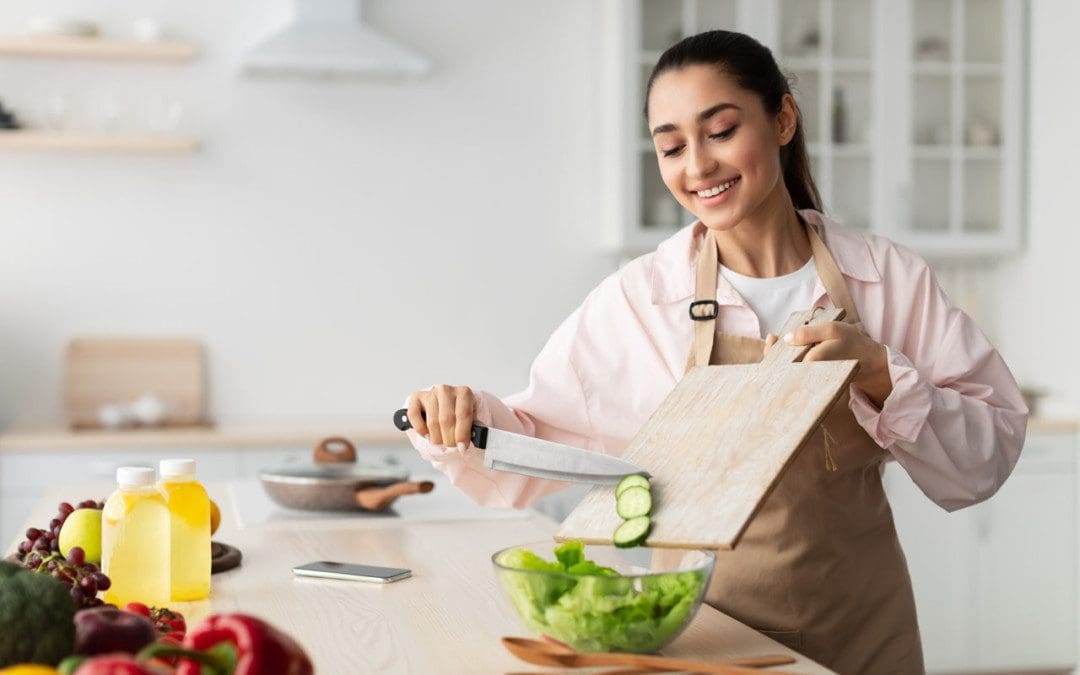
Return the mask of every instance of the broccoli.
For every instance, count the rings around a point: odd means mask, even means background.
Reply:
[[[65,584],[44,574],[31,572],[16,564],[0,561],[0,668],[19,663],[40,663],[54,666],[73,652],[75,635],[74,616],[77,607]]]

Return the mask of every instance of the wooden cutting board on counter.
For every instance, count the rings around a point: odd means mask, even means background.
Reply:
[[[150,394],[162,400],[166,407],[164,425],[169,426],[191,426],[203,423],[205,389],[203,349],[198,341],[178,338],[80,337],[68,342],[65,358],[64,398],[69,425],[76,428],[100,428],[99,409],[106,404],[129,403],[146,394]]]
[[[758,364],[697,367],[687,373],[634,437],[622,457],[651,473],[652,530],[644,545],[651,547],[733,549],[751,520],[804,443],[853,379],[859,362],[853,360],[798,363],[810,347],[793,347],[779,340]],[[554,539],[611,545],[618,524],[613,486],[595,486],[560,525]],[[791,333],[800,326],[841,319],[843,309],[795,312],[779,334]]]

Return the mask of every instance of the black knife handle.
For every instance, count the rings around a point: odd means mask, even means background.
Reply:
[[[471,428],[470,438],[472,446],[481,449],[485,449],[488,435],[488,427],[474,423]],[[400,409],[394,413],[394,424],[397,429],[401,431],[410,430],[412,426],[408,418],[408,413],[407,409]],[[426,413],[422,412],[422,415],[426,421]]]

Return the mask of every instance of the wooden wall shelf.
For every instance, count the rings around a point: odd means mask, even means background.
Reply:
[[[0,131],[0,150],[53,151],[65,151],[133,154],[192,154],[198,149],[198,142],[188,137],[163,135],[135,135],[91,134],[37,131]]]
[[[18,57],[117,60],[139,62],[166,62],[181,63],[193,61],[196,53],[194,46],[183,42],[171,41],[147,42],[121,41],[99,38],[57,37],[0,37],[0,56],[14,56]]]

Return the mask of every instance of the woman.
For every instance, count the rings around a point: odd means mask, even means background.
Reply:
[[[811,347],[804,360],[858,359],[856,379],[810,438],[733,551],[719,554],[707,602],[841,673],[923,672],[922,657],[909,577],[880,480],[882,462],[896,459],[931,500],[952,511],[992,496],[1011,472],[1024,440],[1027,412],[1007,365],[969,317],[951,303],[920,256],[885,239],[843,227],[824,217],[809,169],[800,115],[787,83],[768,49],[743,34],[715,30],[685,39],[663,53],[648,82],[646,116],[662,178],[673,196],[700,219],[603,281],[553,335],[533,365],[527,390],[504,400],[466,387],[442,385],[409,396],[410,441],[461,489],[482,504],[521,508],[566,484],[485,470],[481,451],[467,448],[472,421],[617,456],[690,366],[758,361],[791,311],[820,306],[845,308],[845,321],[803,328],[781,339]],[[686,314],[693,300],[716,301],[702,311]]]

